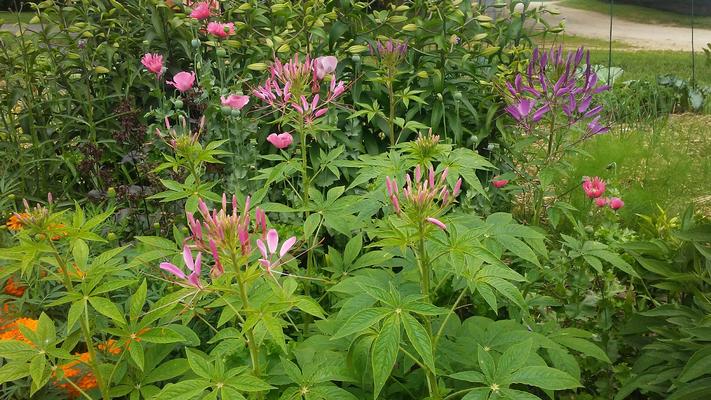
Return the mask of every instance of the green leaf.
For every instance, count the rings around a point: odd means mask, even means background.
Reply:
[[[478,345],[478,350],[477,354],[478,362],[479,366],[483,373],[486,379],[487,383],[492,383],[495,373],[495,369],[496,369],[494,360],[489,351]]]
[[[266,391],[275,388],[264,381],[258,378],[251,375],[243,374],[231,379],[227,383],[232,386],[238,390],[245,392],[257,392]]]
[[[480,387],[472,390],[460,400],[487,400],[489,396],[490,388],[488,387]]]
[[[285,353],[287,353],[286,343],[286,339],[284,334],[280,320],[269,315],[264,315],[261,322],[264,326],[272,339],[282,350]]]
[[[684,367],[678,378],[681,382],[688,382],[703,375],[711,373],[711,346],[705,346],[694,353]]]
[[[81,301],[77,301],[73,302],[69,309],[67,316],[66,332],[68,336],[69,334],[76,323],[83,314],[86,305],[86,301],[82,299]]]
[[[193,379],[167,385],[155,398],[155,400],[191,400],[205,391],[210,385],[210,381],[203,379]]]
[[[32,358],[29,367],[30,375],[34,384],[38,389],[42,386],[44,374],[45,374],[46,360],[44,354],[39,354]]]
[[[393,310],[384,308],[369,308],[360,311],[351,316],[332,337],[333,340],[345,337],[356,333],[360,333],[368,329],[382,319],[393,312]]]
[[[152,328],[145,332],[140,334],[141,340],[150,343],[174,343],[186,341],[184,337],[178,333],[170,329],[163,327],[159,328]]]
[[[141,371],[143,371],[145,363],[144,358],[144,350],[142,344],[139,342],[132,342],[129,348],[129,353],[132,359],[136,364]]]
[[[464,371],[456,373],[449,375],[453,379],[461,380],[473,383],[485,383],[486,379],[482,373],[477,371]]]
[[[565,372],[553,368],[542,366],[528,366],[520,369],[512,374],[511,383],[519,383],[537,387],[548,390],[560,390],[571,389],[582,386],[577,380]]]
[[[90,297],[89,302],[96,311],[105,316],[123,325],[127,324],[126,323],[123,314],[116,305],[116,304],[108,299],[101,297]]]
[[[640,277],[633,267],[616,254],[605,250],[597,250],[593,251],[589,251],[588,254],[589,254],[602,259],[608,262],[617,268],[631,276],[635,277],[640,278]]]
[[[207,379],[211,379],[214,371],[213,367],[207,359],[206,357],[194,350],[190,349],[186,349],[188,363],[192,371],[199,376]]]
[[[607,355],[599,346],[587,340],[578,337],[562,336],[555,336],[550,339],[564,346],[582,353],[586,355],[597,359],[607,363],[611,363]]]
[[[0,358],[4,358],[12,360],[15,359],[27,359],[37,352],[36,351],[35,348],[24,342],[16,340],[2,340],[0,343]]]
[[[349,240],[345,248],[343,256],[343,261],[344,265],[352,265],[355,260],[360,252],[362,247],[362,234],[358,234]]]
[[[400,313],[402,320],[408,339],[422,359],[425,366],[429,368],[432,373],[436,373],[431,339],[426,330],[419,322],[416,318],[407,313]]]
[[[508,348],[506,350],[498,360],[496,371],[496,379],[501,379],[505,376],[519,369],[525,365],[531,353],[532,345],[532,339],[528,339],[521,342],[514,344]]]
[[[172,379],[184,373],[189,369],[189,365],[186,359],[179,358],[177,359],[173,359],[160,364],[159,366],[146,375],[142,382],[143,384],[147,384]]]
[[[371,350],[371,356],[374,384],[374,393],[373,398],[377,399],[383,387],[388,379],[396,361],[399,353],[400,337],[400,322],[396,313],[385,320],[378,335],[373,342]]]
[[[145,279],[144,279],[139,287],[133,295],[131,296],[130,303],[129,313],[131,321],[136,321],[140,315],[144,305],[147,293],[147,283]]]
[[[498,235],[494,238],[513,254],[518,257],[534,264],[535,265],[540,267],[540,263],[536,255],[531,248],[522,241],[521,240],[509,235]]]
[[[0,384],[17,381],[30,375],[29,367],[29,363],[21,362],[11,362],[13,363],[8,363],[0,367]]]

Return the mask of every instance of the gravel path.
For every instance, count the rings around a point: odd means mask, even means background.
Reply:
[[[613,39],[630,45],[638,49],[691,51],[691,29],[687,28],[652,25],[616,19],[613,22]],[[531,2],[537,6],[545,5],[551,9],[556,9],[560,11],[559,15],[548,16],[547,20],[553,24],[565,19],[566,33],[578,36],[608,40],[609,36],[609,14],[599,13],[560,6],[555,2]],[[698,51],[708,43],[711,43],[711,30],[705,29],[696,29],[694,33],[695,48]]]

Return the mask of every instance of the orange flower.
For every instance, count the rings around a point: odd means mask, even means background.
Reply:
[[[118,342],[114,339],[110,339],[103,343],[99,343],[97,347],[100,350],[113,355],[118,355],[122,352],[122,348],[118,344]]]
[[[71,379],[74,384],[84,391],[88,391],[98,387],[98,384],[95,377],[92,372],[83,366],[81,365],[90,363],[90,354],[87,352],[78,354],[74,354],[79,356],[79,360],[74,360],[58,367],[63,371],[62,379]],[[56,374],[52,375],[56,379],[55,385],[59,388],[65,390],[67,393],[67,398],[77,398],[81,396],[81,393],[73,385],[68,382],[57,380]],[[77,379],[72,379],[70,378],[79,378]]]
[[[21,297],[24,293],[27,288],[23,285],[18,285],[11,276],[6,282],[4,289],[4,293],[12,296]]]
[[[20,214],[14,214],[7,220],[6,225],[8,229],[14,231],[18,231],[22,229],[23,227],[23,219],[29,218],[30,214],[26,213],[22,213]]]
[[[51,236],[51,240],[55,241],[60,239],[63,237],[67,236],[68,234],[65,229],[65,225],[60,223],[52,223],[47,226],[48,232],[49,233],[54,235]]]
[[[27,318],[20,318],[3,327],[3,331],[0,335],[0,340],[17,340],[25,342],[31,345],[31,343],[22,333],[19,326],[23,326],[33,331],[35,331],[37,328],[38,321],[33,319]]]

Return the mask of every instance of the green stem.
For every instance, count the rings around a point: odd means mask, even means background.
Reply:
[[[430,271],[425,244],[424,235],[425,231],[424,218],[418,223],[418,235],[419,237],[417,249],[417,256],[421,278],[421,291],[423,296],[430,302]],[[429,393],[431,399],[436,400],[440,399],[438,384],[436,375],[434,371],[426,370],[426,376]],[[432,325],[429,316],[423,316],[428,337],[432,340]],[[433,353],[435,352],[433,342]]]
[[[89,364],[92,369],[99,384],[100,391],[103,399],[108,400],[110,399],[107,382],[104,381],[97,364],[97,353],[93,343],[88,316],[88,307],[86,301],[84,301],[84,317],[80,323],[82,334],[90,356],[90,360]],[[66,290],[71,293],[74,293],[74,288],[65,263],[51,238],[47,237],[48,242],[54,253],[54,257],[63,275],[64,283]]]
[[[390,145],[393,146],[397,143],[395,136],[394,127],[395,112],[396,104],[393,86],[393,79],[394,79],[391,68],[388,68],[387,82],[386,84],[388,92],[389,104],[388,127],[389,131]]]
[[[308,136],[306,130],[303,119],[300,119],[299,126],[299,132],[301,143],[302,169],[302,182],[303,190],[302,199],[304,207],[304,221],[306,221],[310,215],[309,204],[310,177],[308,171],[308,158],[307,149],[308,151],[307,140]],[[306,276],[310,278],[313,274],[313,253],[309,250],[306,255]],[[312,318],[308,313],[305,317],[302,335],[307,335]],[[310,282],[307,280],[304,285],[304,289],[306,296],[310,296]],[[311,242],[309,237],[305,235],[303,240],[309,248]]]
[[[234,250],[230,251],[231,259],[236,275],[237,283],[238,281],[240,295],[242,302],[242,307],[247,315],[247,320],[249,319],[249,315],[252,311],[249,304],[249,300],[245,283],[242,277],[242,272],[237,261],[237,257]],[[249,328],[245,333],[252,363],[253,372],[256,377],[260,376],[259,349],[254,338],[253,329]]]

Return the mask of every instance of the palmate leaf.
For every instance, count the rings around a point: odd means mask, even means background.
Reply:
[[[374,390],[373,399],[377,399],[383,387],[388,379],[396,361],[399,353],[400,338],[401,334],[400,329],[400,320],[396,313],[387,318],[384,322],[379,333],[373,342],[371,349],[371,357],[374,385]]]

